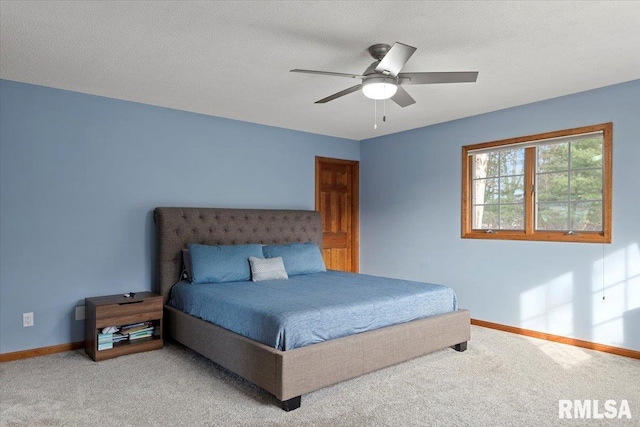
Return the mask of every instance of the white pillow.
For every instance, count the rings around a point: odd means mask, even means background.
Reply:
[[[282,257],[270,258],[265,258],[249,257],[252,276],[252,281],[258,281],[280,279],[288,279],[288,275],[285,269]]]

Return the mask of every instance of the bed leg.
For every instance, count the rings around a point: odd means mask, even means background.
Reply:
[[[459,352],[463,352],[467,350],[467,341],[460,343],[453,346],[454,350],[455,350]]]
[[[281,401],[281,405],[282,409],[288,412],[299,408],[301,404],[301,396],[299,396],[283,401]]]

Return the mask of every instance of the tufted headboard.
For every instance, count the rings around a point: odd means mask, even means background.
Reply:
[[[322,224],[320,215],[317,211],[297,210],[238,209],[208,208],[189,208],[159,207],[154,210],[154,219],[156,226],[158,289],[167,302],[173,284],[178,281],[182,264],[181,250],[187,247],[188,243],[195,243],[211,245],[226,245],[251,243],[268,244],[278,244],[313,241],[322,249]]]

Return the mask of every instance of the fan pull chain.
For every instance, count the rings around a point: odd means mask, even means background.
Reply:
[[[374,130],[378,129],[377,128],[377,102],[378,101],[374,100]]]
[[[387,99],[383,100],[383,122],[386,122],[386,100]]]

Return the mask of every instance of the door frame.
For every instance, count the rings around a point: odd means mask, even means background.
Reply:
[[[351,246],[352,272],[359,273],[359,161],[331,158],[316,156],[315,159],[315,210],[319,212],[320,206],[320,162],[352,166],[352,187],[351,210],[352,214],[351,223]]]

